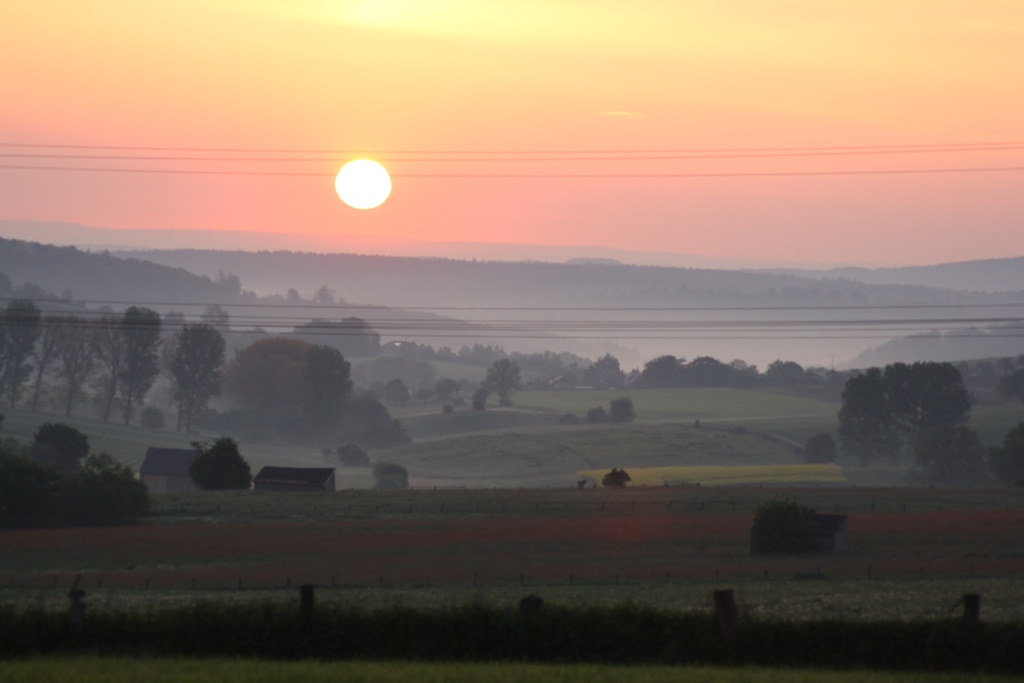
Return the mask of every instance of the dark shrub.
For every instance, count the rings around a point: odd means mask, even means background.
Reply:
[[[623,488],[631,479],[627,472],[617,468],[613,468],[609,473],[605,474],[602,480],[602,485],[606,487]]]
[[[407,470],[402,466],[394,463],[386,462],[378,462],[373,467],[373,475],[375,479],[375,488],[379,490],[396,490],[409,488]]]
[[[757,509],[751,530],[750,545],[752,554],[800,554],[818,550],[818,531],[814,511],[791,500],[780,501],[776,500],[763,503]]]
[[[609,416],[612,423],[629,423],[634,421],[636,416],[632,400],[628,397],[621,397],[611,401],[609,405]]]

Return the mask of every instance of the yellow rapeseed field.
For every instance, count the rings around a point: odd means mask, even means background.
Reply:
[[[629,486],[652,486],[694,484],[705,486],[812,483],[817,484],[844,483],[848,481],[840,467],[828,464],[798,464],[792,465],[738,466],[682,466],[639,468],[625,468],[631,479]],[[600,482],[608,470],[604,469],[578,471],[580,477],[588,477]]]

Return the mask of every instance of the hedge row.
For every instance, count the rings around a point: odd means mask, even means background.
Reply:
[[[594,608],[545,607],[529,617],[505,608],[472,606],[438,610],[394,609],[365,611],[324,605],[304,620],[297,609],[276,602],[239,605],[204,603],[190,606],[126,610],[89,610],[83,630],[74,638],[68,614],[42,610],[0,607],[0,658],[79,652],[103,655],[349,659],[716,664],[798,667],[1024,672],[1024,622],[988,624],[969,629],[955,621],[881,622],[832,621],[796,622],[757,620],[744,622],[731,638],[722,637],[717,620],[709,615],[673,613],[638,607]]]

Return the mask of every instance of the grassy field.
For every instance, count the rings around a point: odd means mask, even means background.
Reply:
[[[801,462],[794,448],[818,431],[835,435],[837,404],[760,390],[706,389],[668,389],[664,390],[608,391],[522,392],[515,394],[516,407],[477,411],[461,408],[450,414],[441,414],[439,404],[414,404],[395,411],[414,440],[411,446],[371,453],[374,460],[393,460],[408,467],[413,486],[556,487],[573,485],[577,471],[616,467],[624,468],[795,465]],[[188,447],[190,440],[212,440],[221,434],[184,435],[95,420],[7,411],[2,434],[28,442],[40,423],[63,420],[87,433],[94,451],[105,451],[137,470],[148,446]],[[241,441],[242,452],[255,472],[265,465],[324,466],[321,448],[338,444],[288,444]],[[618,426],[561,426],[557,416],[569,412],[577,415],[622,395],[633,399],[639,422]],[[986,445],[1000,444],[1007,430],[1024,418],[1022,404],[976,406],[972,421]],[[857,463],[841,461],[847,482],[859,486],[902,485],[906,477],[905,468],[884,463],[864,470]],[[373,478],[367,469],[339,468],[337,476],[339,489],[372,487]]]
[[[685,389],[654,389],[609,391],[591,390],[533,392],[517,392],[513,397],[517,407],[550,411],[557,414],[570,413],[583,417],[588,409],[599,406],[607,408],[610,400],[627,396],[632,399],[638,422],[680,422],[730,420],[759,420],[771,418],[836,416],[837,404],[768,391],[721,388],[711,389]]]
[[[61,529],[3,532],[0,560],[0,602],[65,608],[68,588],[77,576],[93,605],[151,605],[169,601],[281,599],[293,601],[300,583],[320,585],[318,600],[364,606],[447,606],[477,602],[513,606],[524,593],[535,592],[554,602],[572,605],[637,603],[706,612],[712,588],[733,587],[749,614],[796,619],[942,618],[963,592],[981,593],[986,620],[1020,619],[1024,611],[1024,535],[1024,490],[869,489],[652,487],[632,490],[350,492],[343,494],[184,494],[159,498],[160,513],[147,525],[98,529]],[[849,549],[845,554],[763,558],[748,553],[748,533],[757,504],[776,498],[793,498],[819,511],[849,514]]]
[[[848,481],[840,468],[830,465],[799,464],[795,465],[659,467],[629,469],[630,486],[674,486],[683,485],[722,486],[756,484],[776,485],[781,484],[844,484]],[[579,471],[578,476],[600,482],[608,469]]]
[[[846,672],[778,669],[647,666],[557,665],[508,663],[330,662],[274,662],[251,660],[198,659],[78,658],[0,662],[0,682],[8,683],[182,683],[357,683],[478,683],[485,681],[496,683],[726,683],[957,683],[963,681],[982,683],[1000,683],[1017,680],[1013,677],[979,674],[952,674],[909,672]]]

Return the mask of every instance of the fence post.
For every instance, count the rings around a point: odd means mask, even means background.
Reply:
[[[303,633],[308,635],[311,632],[314,603],[314,584],[304,584],[300,586],[300,620]]]
[[[84,639],[85,611],[85,591],[77,588],[73,588],[69,591],[70,607],[70,618],[72,641],[76,644],[80,644]]]
[[[964,626],[969,629],[974,629],[980,624],[980,594],[965,594],[963,597],[964,608],[963,621]]]
[[[738,627],[738,613],[735,602],[733,589],[713,590],[713,598],[719,627],[723,636],[727,638],[731,637]]]

